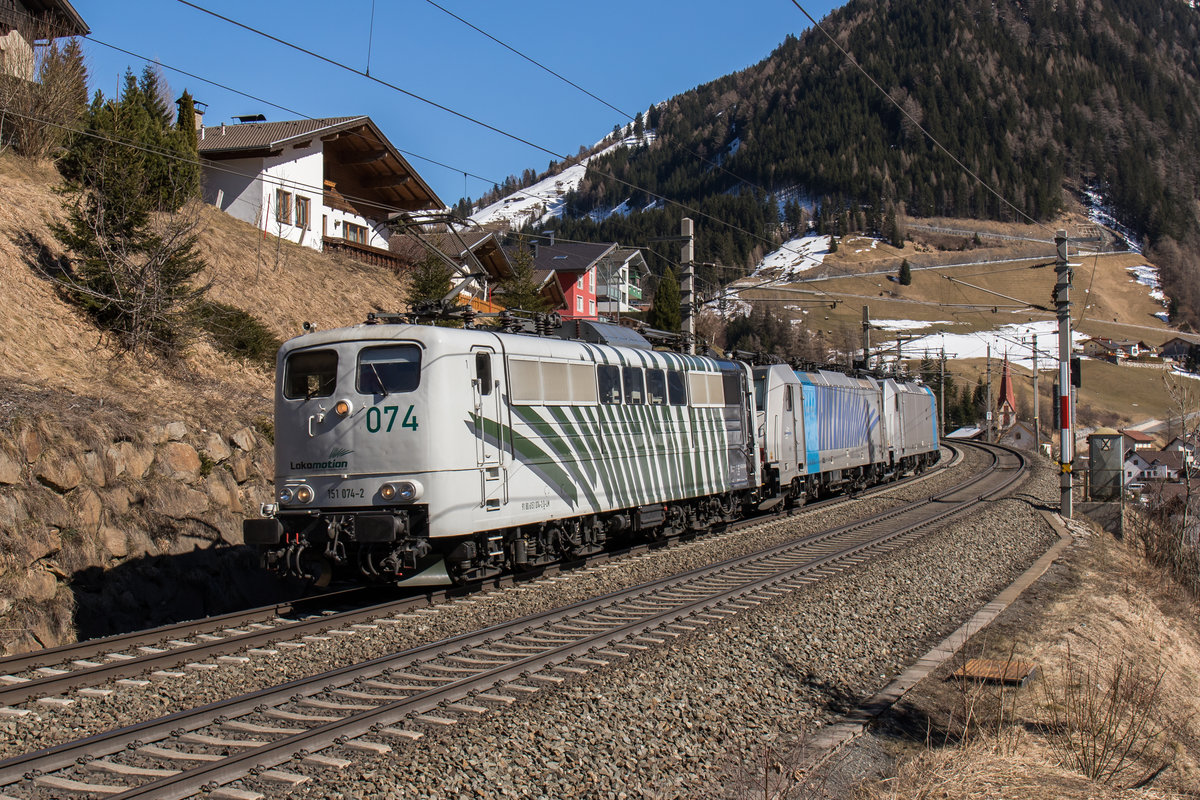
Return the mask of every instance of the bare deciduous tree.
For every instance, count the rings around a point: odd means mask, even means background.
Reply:
[[[47,23],[32,22],[23,27],[11,30],[4,38],[8,40],[0,77],[0,142],[11,145],[19,154],[32,158],[46,158],[54,155],[78,123],[87,105],[86,71],[78,42],[72,38],[64,44],[53,38],[54,32]],[[46,40],[47,44],[29,44]]]

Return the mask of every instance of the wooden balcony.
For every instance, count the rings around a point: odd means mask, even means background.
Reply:
[[[457,301],[459,305],[470,305],[477,313],[498,313],[504,310],[504,306],[490,301],[478,298],[459,295]]]
[[[356,259],[373,265],[389,267],[398,271],[410,265],[395,254],[387,250],[357,243],[341,238],[325,236],[322,239],[324,251],[341,253]]]

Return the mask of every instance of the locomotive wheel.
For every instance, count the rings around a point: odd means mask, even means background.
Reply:
[[[318,588],[326,588],[331,582],[333,575],[333,566],[325,557],[310,557],[305,559],[303,563],[306,573],[308,574],[313,585]]]

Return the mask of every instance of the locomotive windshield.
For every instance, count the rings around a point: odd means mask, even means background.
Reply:
[[[359,354],[357,372],[357,389],[359,393],[384,395],[412,391],[419,387],[420,379],[421,353],[419,346],[408,344],[364,348]]]
[[[290,399],[303,399],[331,396],[335,389],[338,360],[336,350],[313,350],[294,353],[287,357],[283,390],[284,396]]]

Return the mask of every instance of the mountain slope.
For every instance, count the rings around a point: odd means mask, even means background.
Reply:
[[[1200,249],[1196,186],[1200,185],[1200,10],[1187,3],[1144,0],[1045,0],[945,3],[934,0],[854,0],[821,23],[909,115],[903,114],[817,30],[789,39],[763,62],[670,99],[649,121],[659,137],[648,149],[616,151],[593,160],[579,190],[566,198],[561,236],[639,241],[676,231],[681,210],[671,207],[592,220],[594,212],[622,204],[641,209],[651,200],[609,179],[610,175],[691,206],[700,228],[698,250],[727,264],[747,267],[779,240],[778,224],[784,199],[822,208],[825,226],[856,209],[840,230],[883,227],[886,211],[902,204],[908,214],[1048,221],[1063,207],[1063,188],[1095,188],[1127,224],[1146,237],[1164,267],[1164,281],[1181,317],[1195,321],[1200,310],[1200,291],[1187,263]],[[915,120],[1008,202],[1002,202],[922,135]]]

